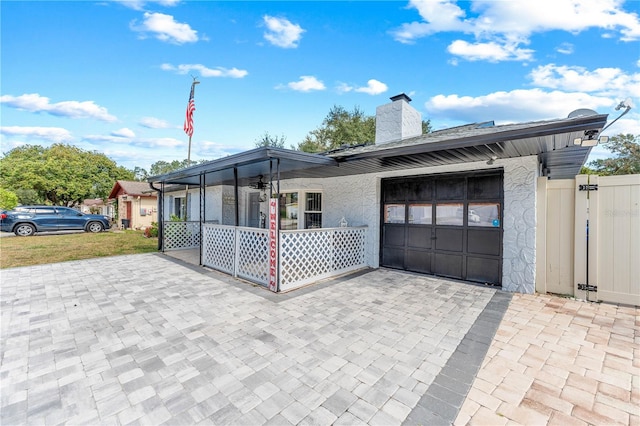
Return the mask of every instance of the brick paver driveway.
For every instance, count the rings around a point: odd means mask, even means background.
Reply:
[[[445,423],[454,421],[501,318],[510,296],[492,289],[386,270],[378,270],[279,296],[201,268],[187,267],[156,253],[79,261],[2,270],[1,424],[198,424],[394,424],[427,422],[436,419]]]

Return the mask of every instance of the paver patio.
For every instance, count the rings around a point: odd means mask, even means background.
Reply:
[[[506,313],[469,394],[454,424],[480,424],[503,425],[511,423],[526,424],[582,425],[640,425],[640,312],[638,308],[591,303],[546,295],[533,295],[515,294]]]
[[[2,314],[0,356],[1,424],[308,424],[450,424],[522,423],[601,420],[605,418],[637,425],[639,336],[638,309],[571,301],[547,296],[515,295],[491,346],[491,339],[512,296],[493,289],[381,269],[282,295],[278,295],[205,269],[181,264],[157,253],[88,260],[0,270]]]

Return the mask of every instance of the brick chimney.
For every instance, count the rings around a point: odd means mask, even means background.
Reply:
[[[406,94],[402,93],[390,98],[392,102],[376,108],[376,125],[375,144],[382,144],[422,135],[422,122],[421,113],[408,104],[412,100]]]

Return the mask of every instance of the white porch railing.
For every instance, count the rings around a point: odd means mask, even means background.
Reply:
[[[204,223],[203,228],[203,265],[252,281],[265,286],[268,284],[268,231],[264,229],[213,224]]]
[[[163,246],[164,250],[169,250],[188,249],[199,248],[200,244],[200,225],[198,221],[182,222],[166,221],[163,225]]]
[[[365,256],[365,240],[367,227],[353,227],[349,228],[333,228],[281,231],[279,238],[279,290],[285,291],[297,288],[318,280],[366,267]],[[269,279],[269,245],[268,230],[264,229],[203,223],[202,261],[205,266],[267,286]],[[165,222],[172,225],[169,232],[166,227],[164,233],[185,234],[184,227],[185,222]],[[195,240],[194,234],[190,234],[191,240],[185,237],[176,238],[180,241],[191,243]],[[183,223],[183,227],[174,225]],[[194,248],[183,246],[179,248]]]
[[[328,228],[304,230],[280,231],[280,276],[279,285],[280,291],[291,290],[315,281],[365,267],[365,245],[366,227],[353,227],[349,228]]]

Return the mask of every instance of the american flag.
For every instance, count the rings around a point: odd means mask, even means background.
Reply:
[[[195,109],[194,95],[195,83],[191,85],[191,90],[187,108],[186,111],[186,116],[184,124],[184,131],[190,138],[193,134],[194,129],[193,124],[193,113]]]

